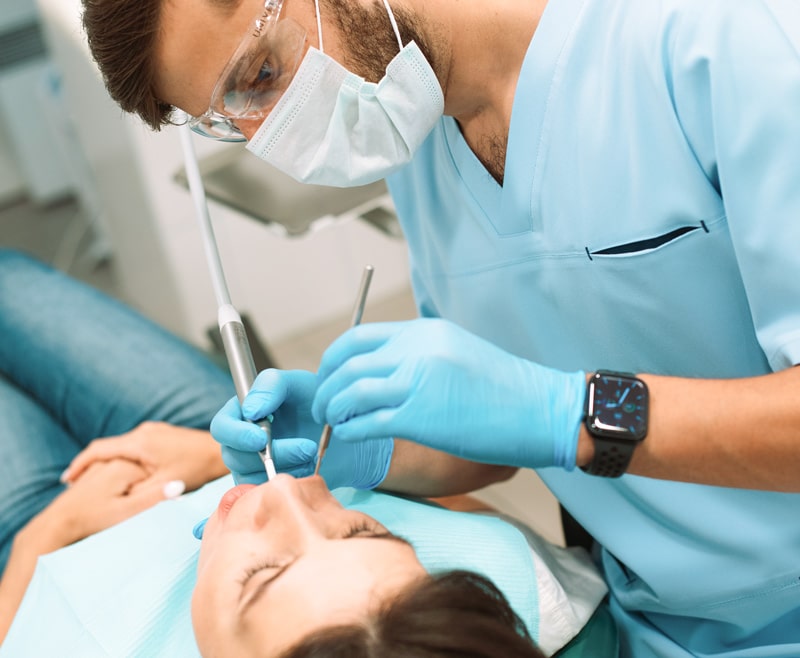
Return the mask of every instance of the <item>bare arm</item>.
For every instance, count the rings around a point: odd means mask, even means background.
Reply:
[[[111,526],[152,506],[164,499],[164,485],[172,479],[182,480],[190,491],[227,472],[220,455],[219,446],[208,432],[157,422],[147,422],[120,436],[95,440],[75,458],[63,477],[68,487],[18,533],[13,542],[10,556],[0,582],[0,643],[7,633],[35,570],[38,558]]]
[[[635,450],[628,472],[648,477],[729,487],[800,493],[800,365],[780,372],[753,378],[725,380],[708,380],[640,375],[650,390],[651,407],[648,437]],[[578,465],[590,463],[593,454],[592,440],[584,426],[579,434]]]
[[[62,528],[46,528],[38,524],[31,523],[18,533],[14,540],[7,564],[0,583],[0,644],[4,640],[34,572],[39,556],[53,551],[71,542],[61,535]]]
[[[389,471],[380,488],[384,490],[427,497],[452,495],[466,493],[511,478],[518,470],[514,467],[483,464],[466,460],[405,440],[395,439],[394,453]]]
[[[14,538],[10,555],[0,583],[0,643],[5,638],[35,570],[38,558],[113,525],[142,511],[164,499],[163,482],[132,490],[147,479],[147,473],[142,467],[127,460],[120,460],[94,463],[75,484],[67,488],[25,526]]]

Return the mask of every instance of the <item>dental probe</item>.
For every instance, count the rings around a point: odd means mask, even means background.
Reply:
[[[367,265],[364,270],[357,296],[350,327],[354,327],[360,324],[364,309],[368,290],[374,270],[373,266]],[[320,470],[322,459],[327,449],[331,437],[332,429],[329,424],[325,424],[319,441],[317,459],[314,471],[314,475],[318,475]]]
[[[245,329],[240,316],[232,304],[224,274],[210,217],[204,188],[191,138],[191,133],[188,123],[188,117],[184,117],[184,122],[179,126],[185,162],[186,175],[200,225],[206,255],[218,306],[218,324],[228,365],[230,370],[240,404],[244,401],[255,379],[257,372]],[[266,448],[259,452],[269,481],[276,475],[271,449],[272,437],[271,422],[265,419],[257,423],[266,434]]]

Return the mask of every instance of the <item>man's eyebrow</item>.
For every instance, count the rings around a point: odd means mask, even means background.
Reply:
[[[239,613],[240,616],[244,616],[247,612],[263,595],[270,585],[286,572],[290,567],[296,563],[299,558],[296,558],[281,567],[270,577],[261,582],[257,587],[253,593],[241,607]],[[407,540],[397,535],[388,532],[378,534],[361,536],[361,538],[370,539],[379,539],[397,542],[413,549],[413,545]],[[252,573],[253,577],[258,571]]]

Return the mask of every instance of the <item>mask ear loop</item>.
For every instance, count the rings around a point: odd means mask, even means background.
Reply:
[[[320,52],[324,53],[324,50],[322,34],[321,19],[319,7],[319,0],[315,0],[315,9],[317,25],[318,33],[319,48]]]
[[[388,0],[383,0],[383,3],[386,9],[394,32],[397,39],[398,45],[400,50],[404,48],[402,41],[396,21],[392,10],[389,4]]]

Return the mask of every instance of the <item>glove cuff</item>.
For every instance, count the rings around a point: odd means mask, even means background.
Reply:
[[[377,439],[360,442],[353,465],[353,482],[349,485],[357,489],[373,489],[380,485],[387,476],[390,465],[394,447],[394,439]]]
[[[554,440],[553,452],[554,465],[571,472],[576,466],[578,440],[581,423],[583,417],[586,391],[586,373],[582,371],[563,374],[563,388],[562,393],[558,398],[551,415],[553,425],[551,429]]]

